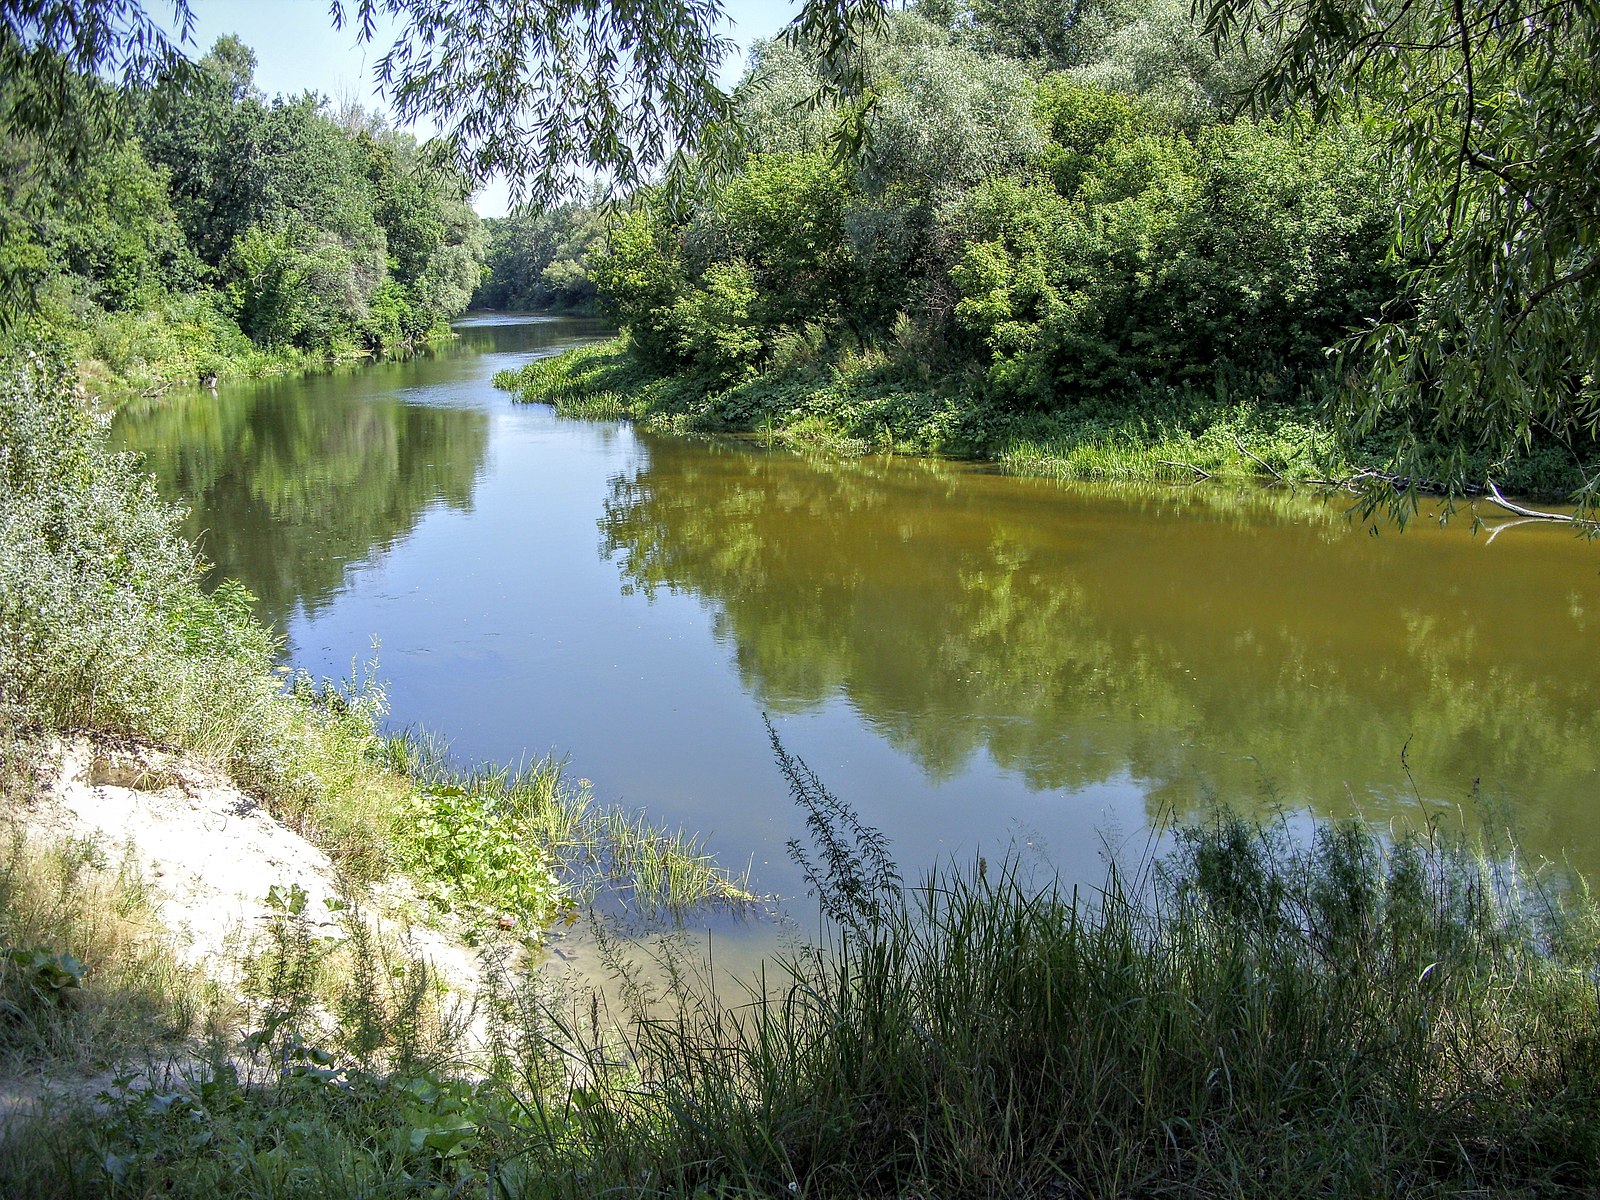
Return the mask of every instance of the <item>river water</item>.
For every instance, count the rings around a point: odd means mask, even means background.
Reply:
[[[243,580],[283,637],[289,662],[338,677],[376,652],[396,721],[445,735],[460,759],[515,761],[557,751],[598,796],[703,834],[725,865],[750,868],[758,890],[794,897],[805,889],[784,845],[805,832],[767,743],[765,713],[786,745],[885,834],[907,877],[953,856],[1017,854],[1075,881],[1098,881],[1108,854],[1140,855],[1165,817],[1196,813],[1215,800],[1300,814],[1471,821],[1485,808],[1509,814],[1524,849],[1596,874],[1600,861],[1600,549],[1551,524],[1473,531],[1466,515],[1441,528],[1423,514],[1402,533],[1349,521],[1343,502],[1268,490],[1241,497],[1196,488],[1097,489],[1006,477],[968,466],[875,458],[829,462],[742,443],[654,437],[622,424],[567,420],[493,390],[490,375],[600,334],[592,322],[511,316],[464,320],[457,339],[428,356],[312,378],[245,383],[121,416],[117,438],[146,455],[163,493],[190,506],[189,529],[219,573]]]

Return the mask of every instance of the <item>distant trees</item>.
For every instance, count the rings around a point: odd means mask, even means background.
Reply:
[[[916,348],[917,367],[942,372],[1020,410],[1051,410],[1222,382],[1277,399],[1293,398],[1326,369],[1326,352],[1352,325],[1377,312],[1394,287],[1384,262],[1393,231],[1379,146],[1354,127],[1300,135],[1279,122],[1197,120],[1193,105],[1106,89],[1085,72],[1048,72],[1051,60],[1017,61],[973,48],[976,21],[1000,19],[989,5],[945,26],[899,14],[865,50],[865,141],[857,158],[842,162],[830,141],[828,112],[802,103],[820,84],[803,46],[764,45],[736,96],[751,153],[688,214],[669,205],[641,206],[614,234],[593,268],[602,301],[630,331],[637,354],[658,370],[687,370],[722,384],[781,359],[796,337]]]
[[[252,87],[253,55],[233,38],[225,38],[183,78],[166,82],[141,97],[134,128],[147,155],[170,173],[173,201],[190,244],[216,280],[245,332],[260,344],[323,348],[347,344],[378,346],[414,341],[462,309],[475,286],[484,242],[462,177],[424,161],[414,140],[373,124],[350,130],[334,122],[314,95],[265,101]]]
[[[202,59],[146,88],[131,88],[105,116],[111,127],[64,158],[55,154],[53,134],[33,134],[24,122],[0,128],[0,156],[7,186],[0,190],[0,258],[11,281],[30,290],[44,320],[69,333],[87,355],[146,381],[211,371],[238,358],[244,337],[259,350],[341,353],[417,342],[462,310],[480,279],[485,243],[481,223],[468,205],[466,178],[428,158],[414,140],[353,113],[340,125],[315,95],[268,100],[253,87],[254,55],[234,38],[224,38]],[[15,111],[27,79],[0,82],[0,111]],[[104,92],[109,84],[76,75],[71,86],[84,94]],[[129,338],[130,319],[146,326]]]
[[[488,238],[484,277],[472,300],[473,307],[507,310],[549,309],[586,312],[594,307],[596,287],[585,263],[606,228],[606,219],[595,204],[568,204],[546,209],[527,209],[486,223]]]

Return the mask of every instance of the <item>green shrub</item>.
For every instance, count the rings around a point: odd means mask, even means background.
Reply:
[[[260,710],[275,697],[271,637],[251,618],[248,594],[235,584],[208,595],[200,588],[200,563],[178,531],[177,518],[127,456],[111,453],[105,444],[105,421],[90,412],[65,359],[55,350],[43,347],[11,353],[0,364],[0,706],[13,722],[50,729],[85,728],[173,743],[225,748],[258,722]]]

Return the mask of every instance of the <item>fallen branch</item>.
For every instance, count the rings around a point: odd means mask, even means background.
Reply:
[[[1235,444],[1239,451],[1270,473],[1275,480],[1283,483],[1283,478],[1278,471],[1265,461],[1247,449],[1239,437],[1235,436]]]
[[[1516,504],[1506,499],[1493,481],[1487,481],[1487,492],[1496,504],[1517,516],[1529,519],[1561,522],[1581,525],[1592,529],[1597,527],[1595,522],[1567,514],[1554,513],[1530,509]]]
[[[1201,480],[1212,479],[1211,474],[1191,463],[1168,460],[1157,460],[1160,464],[1180,469],[1186,469],[1192,471]]]

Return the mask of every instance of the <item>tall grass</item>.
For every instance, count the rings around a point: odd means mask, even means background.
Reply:
[[[1586,901],[1560,911],[1512,868],[1433,840],[1386,844],[1358,824],[1323,827],[1307,845],[1230,817],[1180,832],[1178,851],[1147,880],[1110,879],[1093,896],[1039,887],[1009,863],[932,873],[902,896],[881,893],[881,919],[844,930],[823,953],[794,960],[739,1005],[703,993],[682,997],[674,1015],[636,1021],[597,1094],[606,1119],[586,1129],[583,1153],[558,1140],[535,1148],[551,1194],[581,1195],[588,1179],[628,1194],[1024,1197],[1148,1195],[1308,1196],[1584,1195],[1600,1175],[1600,1015],[1597,1011],[1595,914]]]
[[[154,886],[137,861],[123,850],[77,839],[46,839],[25,834],[21,828],[0,824],[0,1078],[92,1072],[133,1056],[159,1055],[183,1038],[196,1034],[217,1008],[215,993],[198,972],[180,963],[156,914]]]
[[[0,1153],[0,1184],[51,1177],[55,1195],[353,1196],[418,1193],[529,1197],[967,1197],[1188,1196],[1586,1196],[1600,1173],[1600,920],[1582,890],[1557,891],[1500,857],[1427,836],[1387,841],[1356,822],[1322,827],[1307,839],[1227,815],[1175,832],[1175,851],[1133,879],[1112,871],[1096,892],[1063,891],[1004,862],[938,870],[905,888],[885,866],[881,839],[855,852],[844,844],[868,828],[793,758],[785,769],[801,805],[840,842],[836,854],[820,836],[813,883],[847,917],[825,945],[781,960],[731,998],[713,973],[670,961],[662,993],[625,974],[614,1010],[594,996],[563,1004],[501,957],[491,961],[482,1008],[492,1022],[487,1078],[468,1078],[435,1048],[386,1061],[360,1055],[360,1021],[305,1026],[293,969],[272,974],[269,1073],[243,1077],[225,1064],[183,1088],[128,1090],[95,1125],[24,1125]],[[59,1187],[40,1163],[75,1164]],[[372,1007],[378,1029],[393,1026],[395,1008]],[[303,953],[287,935],[284,963]]]

